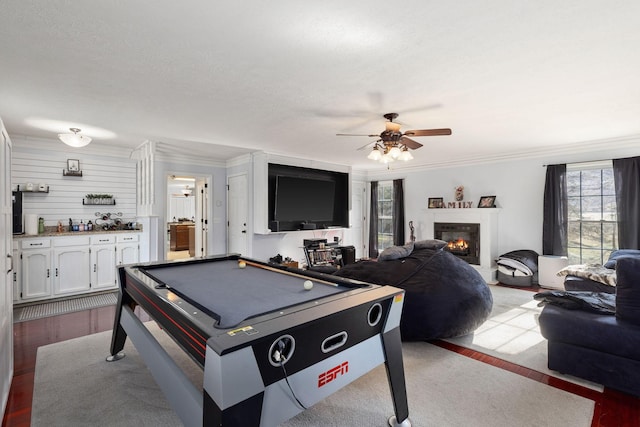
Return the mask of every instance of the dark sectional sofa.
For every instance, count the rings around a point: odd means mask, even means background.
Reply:
[[[589,380],[640,397],[640,258],[624,257],[618,259],[615,266],[617,277],[614,314],[606,314],[578,309],[570,309],[556,304],[546,304],[539,317],[540,331],[548,341],[548,367],[553,370]]]

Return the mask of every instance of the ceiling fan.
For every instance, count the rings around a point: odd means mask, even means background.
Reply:
[[[423,145],[408,137],[451,135],[452,133],[451,129],[446,128],[440,129],[412,130],[401,132],[399,123],[393,121],[398,117],[398,113],[387,113],[382,116],[388,120],[385,124],[385,130],[378,135],[338,134],[336,136],[358,136],[377,137],[379,139],[358,149],[361,150],[373,144],[373,149],[368,158],[374,160],[378,160],[384,163],[388,163],[397,159],[407,161],[413,158],[408,149],[418,149]]]

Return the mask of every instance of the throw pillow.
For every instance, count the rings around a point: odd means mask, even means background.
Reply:
[[[412,242],[402,246],[394,246],[387,248],[378,256],[377,260],[380,261],[393,260],[406,257],[410,255],[414,248],[414,243]]]
[[[434,250],[441,249],[448,244],[447,243],[447,242],[442,240],[434,239],[429,239],[431,240],[426,240],[418,241],[414,242],[414,248],[415,250],[422,249],[436,249]]]

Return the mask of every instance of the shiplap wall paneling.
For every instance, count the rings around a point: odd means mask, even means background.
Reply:
[[[52,152],[15,151],[13,152],[12,171],[12,185],[14,189],[19,185],[21,189],[26,188],[26,183],[32,183],[36,189],[42,183],[49,187],[49,193],[25,193],[23,199],[23,210],[25,214],[35,214],[44,218],[46,226],[54,226],[60,221],[66,226],[70,217],[75,222],[93,220],[97,219],[95,213],[122,213],[122,222],[136,221],[136,161],[124,159]],[[85,194],[112,194],[117,205],[82,205]],[[69,158],[78,159],[83,176],[62,176]]]

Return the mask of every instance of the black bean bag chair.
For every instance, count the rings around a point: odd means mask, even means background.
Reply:
[[[479,272],[467,263],[444,250],[420,246],[417,241],[415,250],[412,244],[399,247],[400,257],[384,257],[385,252],[375,261],[365,260],[344,266],[334,275],[381,285],[391,285],[405,290],[405,298],[400,326],[402,339],[406,341],[413,341],[455,337],[471,333],[481,325],[489,316],[493,303],[491,291]]]

